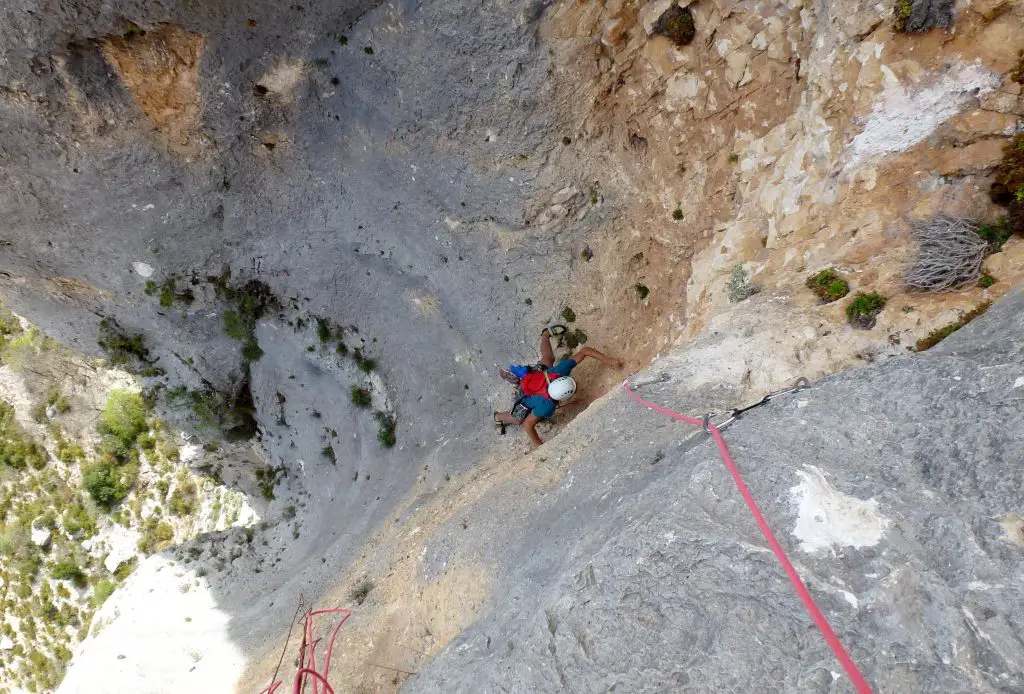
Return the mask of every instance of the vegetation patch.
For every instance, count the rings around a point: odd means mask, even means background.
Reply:
[[[23,332],[21,324],[17,317],[12,313],[0,302],[0,353],[6,350],[8,343]]]
[[[374,413],[374,418],[378,425],[378,440],[381,445],[386,448],[392,448],[396,443],[396,431],[397,423],[394,416],[381,410]]]
[[[875,325],[877,316],[883,309],[886,304],[886,299],[877,293],[864,294],[859,292],[847,306],[846,313],[849,323],[855,327],[865,329],[870,329]]]
[[[994,224],[983,224],[978,227],[977,232],[978,236],[988,244],[988,254],[995,253],[1002,251],[1002,247],[1012,234],[1008,218],[1002,215]]]
[[[155,366],[155,360],[151,358],[149,351],[145,346],[143,336],[139,333],[130,333],[121,327],[113,318],[103,318],[100,324],[100,334],[98,342],[99,347],[106,353],[108,363],[112,366],[119,366],[132,373],[143,376],[154,376],[159,375],[163,372]]]
[[[568,349],[573,350],[587,342],[589,336],[581,329],[576,327],[573,331],[566,333],[564,337],[566,346]]]
[[[918,340],[915,346],[915,351],[922,352],[934,346],[947,337],[966,325],[975,318],[985,313],[991,305],[991,301],[987,301],[980,304],[970,311],[966,313],[958,320],[941,328],[932,331],[925,337]]]
[[[213,287],[218,298],[232,306],[223,312],[222,317],[225,334],[232,339],[243,342],[241,353],[243,360],[248,363],[259,360],[265,354],[258,344],[255,334],[256,322],[270,311],[280,310],[281,305],[266,283],[254,279],[237,286],[231,283],[231,271],[229,267],[225,267],[220,275],[207,276],[207,280]]]
[[[913,8],[913,4],[912,0],[897,0],[894,7],[893,14],[893,29],[898,32],[903,32],[907,31],[907,21],[911,16]]]
[[[682,8],[673,4],[657,19],[653,26],[653,33],[665,36],[677,46],[684,46],[689,44],[693,41],[696,31],[693,15],[689,8]]]
[[[575,312],[572,308],[567,306],[563,310],[561,313],[562,318],[568,323],[575,322],[577,317]]]
[[[746,271],[742,265],[738,265],[734,267],[727,285],[728,299],[730,303],[738,303],[760,292],[760,288],[752,284]]]
[[[806,284],[819,298],[824,303],[830,303],[843,298],[849,293],[849,284],[833,268],[827,268],[808,278]]]
[[[996,168],[990,190],[991,199],[995,203],[1008,208],[1007,222],[1010,232],[1024,235],[1024,132],[1018,132],[1006,145],[1001,162]]]
[[[284,466],[276,467],[269,466],[256,470],[255,474],[258,486],[264,499],[271,502],[275,497],[274,491],[278,482],[285,471]]]
[[[14,408],[7,402],[0,400],[0,465],[16,470],[23,470],[28,468],[37,469],[43,468],[48,461],[49,456],[44,447],[29,436],[17,421]]]
[[[353,353],[353,357],[359,370],[365,373],[371,373],[376,367],[376,360],[366,357],[360,348],[356,348]]]
[[[638,283],[634,285],[634,290],[638,298],[642,301],[648,297],[650,293],[650,289],[645,285]]]
[[[996,278],[986,273],[983,273],[978,282],[978,286],[981,288],[988,288],[992,286],[997,282]]]
[[[366,389],[356,386],[352,386],[351,391],[351,397],[353,404],[360,408],[369,408],[372,403],[371,393]]]

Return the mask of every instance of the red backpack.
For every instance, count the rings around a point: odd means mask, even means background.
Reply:
[[[524,376],[519,383],[520,394],[524,397],[539,395],[549,400],[553,399],[548,395],[548,384],[560,377],[558,373],[539,371],[529,373]]]

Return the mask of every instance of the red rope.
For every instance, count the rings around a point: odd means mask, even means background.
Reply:
[[[299,667],[293,680],[293,694],[298,694],[305,690],[306,677],[313,677],[313,688],[314,694],[319,694],[322,685],[324,694],[335,694],[328,681],[336,636],[352,613],[348,610],[336,608],[308,612],[303,618],[303,625],[305,637],[305,643],[300,650]],[[323,672],[316,670],[314,631],[313,624],[315,617],[327,614],[339,614],[343,615],[332,631],[328,643]],[[258,694],[274,694],[283,681],[279,680],[263,690]]]
[[[844,648],[786,555],[745,484],[736,465],[732,460],[720,431],[715,425],[709,423],[708,428],[719,449],[721,456],[746,504],[770,547],[782,565],[794,589],[859,694],[872,694],[872,689]],[[703,420],[685,416],[652,403],[640,397],[626,380],[622,385],[632,398],[648,408],[677,420],[698,426],[703,426]]]

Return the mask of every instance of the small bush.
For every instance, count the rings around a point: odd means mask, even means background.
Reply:
[[[73,557],[66,557],[55,564],[51,573],[52,577],[57,580],[70,580],[77,588],[84,588],[88,584],[86,576]]]
[[[932,331],[925,337],[918,340],[915,346],[915,351],[920,352],[925,351],[935,345],[967,324],[975,318],[985,313],[991,305],[991,301],[985,301],[965,314],[958,320],[941,328]]]
[[[191,515],[195,511],[197,504],[197,488],[194,482],[190,481],[186,481],[176,487],[168,502],[168,508],[172,515],[177,516],[186,516]]]
[[[361,371],[365,373],[370,373],[375,369],[376,365],[375,360],[365,357],[361,349],[358,348],[354,350],[354,358],[359,369]]]
[[[978,282],[978,286],[981,288],[988,288],[992,286],[997,282],[996,278],[984,272]]]
[[[45,401],[47,406],[52,405],[58,413],[62,414],[68,412],[71,408],[70,404],[66,396],[63,395],[58,388],[54,386],[48,389],[46,399]]]
[[[101,424],[98,428],[101,434],[109,434],[113,436],[126,448],[131,447],[135,442],[138,436],[147,430],[146,418],[149,412],[149,406],[139,393],[121,389],[117,389],[111,392],[101,416]]]
[[[561,314],[562,318],[568,323],[575,322],[577,317],[573,309],[567,306],[563,310]]]
[[[110,457],[105,457],[86,465],[82,469],[83,485],[98,506],[108,511],[127,497],[138,475],[138,464],[131,463],[120,465]]]
[[[364,53],[371,55],[374,53],[374,49],[369,46],[367,46],[363,48]]]
[[[378,440],[380,444],[386,448],[392,448],[396,443],[396,421],[393,416],[381,411],[377,411],[374,416],[375,419],[378,423]]]
[[[877,315],[882,311],[886,303],[886,299],[877,293],[865,294],[859,292],[846,308],[846,314],[851,326],[868,329],[875,325]]]
[[[318,338],[322,344],[326,344],[332,337],[332,331],[329,323],[326,319],[320,318],[316,318]]]
[[[1024,132],[1019,132],[1005,146],[1002,159],[995,170],[990,191],[992,201],[1008,208],[1007,222],[1010,232],[1024,235]]]
[[[355,585],[349,593],[349,599],[353,601],[358,605],[362,605],[365,600],[375,587],[373,582],[365,578]]]
[[[849,287],[847,282],[832,268],[827,268],[808,278],[806,285],[821,299],[822,303],[830,303],[838,300],[846,296],[849,292]]]
[[[910,18],[913,8],[913,4],[912,0],[897,0],[893,12],[893,27],[895,31],[900,32],[906,31],[907,20]]]
[[[268,466],[264,468],[258,469],[255,472],[257,483],[262,495],[268,502],[275,498],[274,490],[280,478],[284,472],[284,466],[276,468]]]
[[[175,296],[174,289],[174,282],[170,280],[162,286],[159,297],[159,306],[166,308],[173,306]]]
[[[646,299],[650,293],[649,287],[645,285],[639,283],[634,285],[634,290],[641,301]]]
[[[247,339],[242,348],[241,353],[242,357],[245,362],[250,363],[257,361],[264,355],[264,352],[255,339]]]
[[[566,347],[571,350],[575,349],[581,345],[585,344],[588,339],[588,335],[581,329],[577,328],[572,331],[565,334],[565,339]]]
[[[750,283],[748,274],[741,264],[734,267],[727,285],[728,299],[730,303],[738,303],[760,292],[760,288]]]
[[[733,153],[729,154],[727,159],[729,163],[730,163],[734,164],[739,162],[739,158],[740,158],[738,153]]]
[[[144,554],[151,554],[164,548],[174,539],[174,531],[172,526],[166,522],[160,521],[156,517],[151,517],[144,522],[142,528],[142,536],[137,544],[137,549]]]
[[[684,219],[684,214],[680,207],[675,208],[672,213],[672,218],[677,221]]]
[[[131,370],[138,370],[150,364],[150,357],[141,334],[131,334],[127,332],[114,320],[105,318],[100,322],[100,336],[98,342],[99,347],[106,352],[108,361],[113,366],[122,366]]]
[[[351,397],[353,404],[360,408],[369,408],[372,403],[371,393],[366,389],[356,386],[352,386],[351,391]]]
[[[988,253],[995,253],[1001,251],[1002,247],[1012,234],[1007,216],[1002,216],[993,224],[983,224],[979,226],[977,232],[978,236],[988,243]]]
[[[332,445],[327,445],[322,449],[321,454],[333,464],[335,464],[337,459],[335,452]]]
[[[689,8],[681,8],[673,4],[657,19],[653,26],[653,32],[666,37],[677,46],[685,46],[692,42],[696,33],[693,15]]]
[[[48,421],[47,412],[47,407],[45,402],[39,402],[32,406],[29,412],[31,419],[37,423],[43,424]]]
[[[36,469],[42,469],[48,461],[48,454],[45,448],[27,435],[16,419],[14,408],[0,399],[0,464],[18,470],[23,470],[29,467]]]
[[[336,353],[340,355],[345,355],[348,353],[348,349],[344,342],[339,342],[336,347]]]

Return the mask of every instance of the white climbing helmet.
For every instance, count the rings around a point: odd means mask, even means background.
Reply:
[[[548,386],[548,393],[549,397],[557,401],[565,401],[571,398],[575,392],[577,387],[575,381],[569,377],[560,377],[552,381]]]

